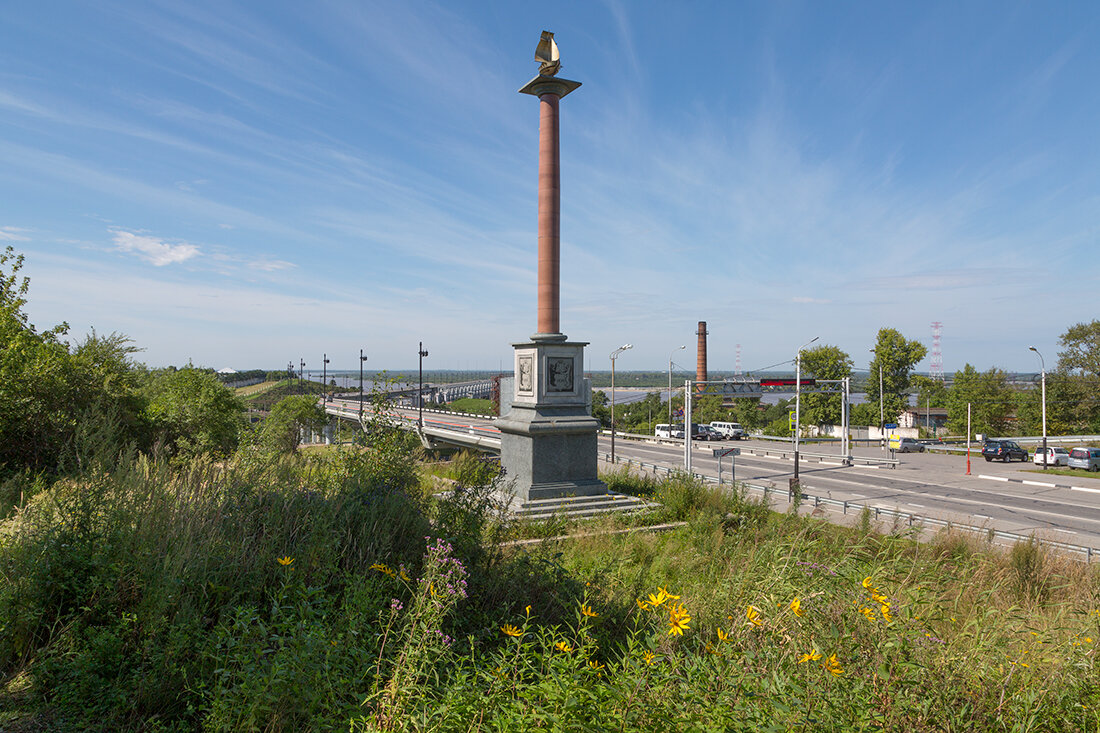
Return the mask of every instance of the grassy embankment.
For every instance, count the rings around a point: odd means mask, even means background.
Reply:
[[[269,462],[244,456],[221,466],[200,462],[181,470],[141,460],[99,475],[58,483],[0,529],[0,730],[657,730],[1097,730],[1100,701],[1095,665],[1100,584],[1092,569],[1022,544],[1008,553],[949,534],[927,543],[861,526],[846,528],[769,510],[742,496],[721,494],[680,477],[659,484],[617,473],[606,478],[616,490],[657,496],[666,507],[653,521],[684,520],[687,525],[664,533],[599,534],[524,548],[501,545],[518,534],[492,507],[487,465],[467,458],[433,470],[465,488],[442,499],[412,461],[409,441],[400,435],[379,435],[363,450]],[[626,526],[611,517],[582,529],[593,532]]]

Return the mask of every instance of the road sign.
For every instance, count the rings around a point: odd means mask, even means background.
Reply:
[[[886,423],[884,426],[885,429],[894,429],[898,428],[898,424],[896,423]]]
[[[732,455],[740,455],[740,448],[734,447],[730,448],[712,449],[713,457],[719,458]]]
[[[792,411],[793,412],[789,412],[789,429],[794,430],[796,426],[796,413]]]

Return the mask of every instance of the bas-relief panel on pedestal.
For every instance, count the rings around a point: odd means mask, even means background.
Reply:
[[[533,377],[533,368],[534,364],[532,355],[518,355],[517,382],[517,391],[529,393],[533,392],[534,388]]]
[[[547,391],[551,393],[570,393],[574,391],[574,359],[570,357],[547,357],[548,378]]]

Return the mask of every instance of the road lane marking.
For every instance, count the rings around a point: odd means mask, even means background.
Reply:
[[[1100,493],[1100,489],[1094,488],[1082,487],[1070,486],[1071,490],[1081,491],[1093,493]]]
[[[997,476],[993,476],[980,474],[979,473],[978,478],[993,480],[1004,482],[1009,482],[1009,478]]]
[[[1026,485],[1039,486],[1045,487],[1056,488],[1057,486],[1056,484],[1044,482],[1040,482],[1028,480],[1022,480],[1021,482]]]

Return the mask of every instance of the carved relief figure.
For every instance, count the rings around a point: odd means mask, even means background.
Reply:
[[[572,392],[574,383],[574,360],[570,357],[552,357],[548,359],[549,392]]]
[[[533,360],[531,356],[519,356],[518,385],[518,390],[530,393],[533,389],[532,373],[533,369]]]

